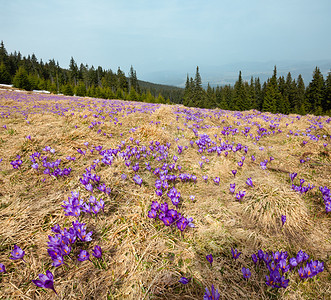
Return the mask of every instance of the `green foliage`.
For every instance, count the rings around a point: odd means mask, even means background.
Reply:
[[[11,82],[11,78],[9,73],[4,63],[2,62],[0,65],[0,83],[6,84],[10,84]]]
[[[86,87],[83,81],[80,81],[78,85],[77,85],[75,89],[75,93],[77,96],[81,96],[83,97],[85,96],[87,91],[86,92]]]
[[[20,67],[16,73],[13,79],[13,83],[14,87],[23,89],[28,90],[32,90],[32,86],[29,80],[28,74],[24,67]]]
[[[62,86],[62,93],[65,95],[72,96],[74,95],[74,91],[72,85],[71,86],[68,82],[66,85]]]
[[[307,89],[307,98],[309,102],[311,107],[310,106],[311,111],[316,113],[322,109],[322,105],[324,93],[324,81],[323,76],[320,71],[318,67],[316,67],[313,73],[313,78],[309,85]]]
[[[138,94],[140,93],[140,89],[137,77],[136,72],[133,68],[131,64],[129,75],[129,84],[130,94],[131,92],[132,87]]]
[[[234,96],[233,98],[235,109],[240,111],[247,110],[249,109],[251,105],[250,105],[247,91],[242,79],[241,70],[239,73],[239,77],[237,81],[234,86]]]
[[[138,101],[139,99],[139,97],[133,85],[131,85],[131,88],[128,96],[128,100],[133,101]]]
[[[329,72],[326,79],[325,84],[324,95],[324,99],[322,103],[322,108],[323,106],[324,111],[330,111],[331,109],[331,72]]]

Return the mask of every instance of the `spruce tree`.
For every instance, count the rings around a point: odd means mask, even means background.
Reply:
[[[8,61],[8,54],[6,49],[5,48],[3,41],[1,41],[0,46],[0,64],[4,64],[7,65]]]
[[[313,78],[309,85],[307,89],[307,98],[312,112],[316,113],[320,113],[322,109],[322,103],[324,96],[324,80],[323,76],[318,67],[316,67],[313,73]]]
[[[326,79],[325,82],[324,98],[323,105],[324,111],[328,113],[328,115],[331,115],[331,70],[328,74]]]
[[[251,77],[250,86],[249,84],[248,91],[248,97],[250,100],[250,108],[248,109],[257,109],[257,96],[254,82],[253,77]]]
[[[276,113],[277,109],[276,94],[276,90],[274,85],[270,79],[269,78],[266,84],[266,88],[264,97],[263,102],[262,110],[266,112],[275,113]]]
[[[16,73],[13,79],[13,83],[14,87],[15,87],[27,90],[32,90],[32,86],[29,80],[28,74],[24,67],[20,67]]]
[[[123,93],[124,92],[127,92],[128,88],[128,84],[126,76],[125,78],[125,74],[118,66],[117,77],[117,89],[121,89]]]
[[[190,98],[191,98],[193,93],[192,92],[192,87],[190,83],[189,75],[187,73],[187,78],[184,91],[183,100],[183,105],[185,106],[189,106]]]
[[[201,77],[199,72],[199,68],[197,65],[196,72],[196,73],[194,81],[193,96],[192,103],[190,103],[190,106],[199,107],[203,107],[204,104],[206,100],[205,99],[206,97],[204,89],[202,87],[202,82]]]
[[[132,101],[138,101],[139,99],[139,97],[133,85],[131,85],[131,88],[129,94],[129,100]]]
[[[75,87],[77,85],[78,75],[78,68],[76,63],[73,57],[71,57],[69,67],[71,82]]]
[[[206,100],[203,107],[208,109],[215,108],[216,106],[216,97],[215,90],[212,88],[211,87],[209,83],[208,84],[206,94],[205,100]]]
[[[256,99],[256,106],[255,108],[260,111],[262,110],[263,99],[263,95],[260,81],[259,77],[257,78],[255,78],[254,83]]]
[[[297,80],[297,86],[296,93],[294,98],[295,100],[294,105],[294,113],[299,113],[297,114],[305,115],[307,110],[307,106],[305,92],[306,91],[304,82],[302,77],[300,73]]]
[[[84,97],[86,94],[86,87],[83,81],[80,81],[76,87],[75,90],[75,94],[78,96]]]
[[[0,65],[0,83],[6,84],[10,84],[11,82],[11,80],[9,72],[8,72],[6,67],[4,63],[2,62]]]
[[[241,111],[245,110],[250,109],[249,100],[248,102],[247,92],[244,84],[242,80],[241,70],[239,73],[238,79],[235,84],[234,87],[234,95],[233,99],[234,103],[234,108],[237,110]]]
[[[131,91],[132,86],[133,87],[135,91],[139,94],[140,93],[140,89],[137,77],[136,72],[133,68],[133,67],[131,64],[129,75],[129,81],[128,86]]]

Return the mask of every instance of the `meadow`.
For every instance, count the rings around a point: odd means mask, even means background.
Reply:
[[[0,299],[331,299],[331,221],[330,217],[331,203],[331,118],[326,116],[269,114],[253,110],[244,112],[190,108],[179,105],[168,105],[33,93],[0,89]]]

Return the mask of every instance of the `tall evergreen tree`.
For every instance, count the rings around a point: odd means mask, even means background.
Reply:
[[[3,41],[1,41],[0,46],[0,64],[2,64],[7,65],[8,61],[8,54],[6,49],[5,48]]]
[[[256,99],[256,109],[260,111],[262,110],[263,98],[263,94],[259,77],[257,77],[256,79],[255,77],[254,83]]]
[[[234,86],[234,98],[233,96],[234,105],[235,109],[241,111],[250,109],[250,105],[245,85],[242,80],[241,70],[240,72],[239,70],[239,76]]]
[[[122,91],[127,92],[128,88],[128,84],[127,80],[125,76],[125,73],[119,68],[121,67],[118,67],[117,76],[117,81],[118,79],[117,85],[117,89],[121,89]]]
[[[300,73],[297,80],[297,88],[296,93],[294,99],[295,99],[294,106],[294,111],[292,112],[297,113],[303,115],[305,115],[307,110],[306,95],[305,97],[306,90],[304,82],[302,77]]]
[[[307,93],[307,98],[312,112],[319,114],[322,112],[322,104],[324,96],[324,80],[323,76],[318,67],[316,67],[313,73],[313,78],[309,85],[308,84]]]
[[[278,107],[282,107],[284,106],[282,102],[283,101],[281,93],[280,93],[278,84],[277,79],[277,69],[275,65],[273,73],[273,76],[267,81],[265,91],[262,107],[263,111],[267,111],[272,113],[276,113],[278,108]]]
[[[183,105],[186,106],[190,106],[191,100],[192,102],[193,92],[193,86],[192,81],[193,83],[193,79],[192,77],[190,82],[189,76],[187,73],[187,78],[184,91],[183,100]]]
[[[140,93],[140,89],[137,77],[136,72],[133,68],[133,67],[131,64],[129,75],[129,81],[128,86],[131,91],[132,86],[136,92],[139,93]]]
[[[71,57],[69,66],[70,76],[71,81],[74,86],[78,85],[77,84],[78,78],[79,73],[78,75],[78,68],[76,63],[73,57]]]
[[[325,85],[323,107],[325,112],[326,111],[330,116],[331,114],[331,71],[330,71],[327,76],[327,77],[325,81]]]
[[[10,84],[11,82],[11,78],[9,72],[8,72],[6,67],[4,63],[2,61],[0,64],[0,83],[6,84]]]
[[[205,99],[204,108],[209,108],[207,109],[215,108],[216,106],[216,97],[215,90],[212,88],[211,87],[209,83],[208,84]]]
[[[27,90],[32,90],[32,86],[29,80],[28,74],[24,67],[20,67],[16,73],[13,79],[13,83],[14,87],[15,87]]]
[[[199,68],[197,65],[196,72],[194,82],[193,93],[192,98],[192,102],[190,102],[190,106],[199,107],[203,107],[204,104],[206,100],[205,101],[206,95],[204,90],[202,87],[202,82],[201,77],[199,72]]]
[[[270,79],[269,79],[266,84],[265,94],[264,96],[262,109],[265,111],[273,113],[276,113],[277,109],[276,94],[276,89],[274,85],[271,81]]]

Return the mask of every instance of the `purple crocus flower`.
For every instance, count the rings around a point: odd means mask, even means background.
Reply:
[[[206,256],[207,261],[211,264],[211,267],[213,262],[213,258],[212,254],[210,254]]]
[[[94,249],[92,251],[92,255],[97,258],[101,258],[102,256],[102,250],[100,246],[96,245]]]
[[[39,280],[32,280],[32,281],[35,285],[39,287],[53,290],[57,295],[57,293],[54,288],[54,280],[53,275],[48,269],[46,272],[46,275],[42,274],[39,274]]]
[[[235,260],[238,259],[241,253],[240,251],[239,253],[237,249],[235,249],[231,248],[232,256]]]
[[[0,264],[0,273],[6,273],[5,264],[4,266],[1,262]]]
[[[282,215],[281,217],[282,225],[283,227],[286,221],[286,215]]]
[[[220,178],[216,176],[213,180],[214,180],[215,184],[219,185],[220,181]]]
[[[165,216],[162,220],[166,226],[170,226],[173,222],[174,221],[172,217],[170,216]]]
[[[187,219],[185,218],[181,218],[177,223],[177,228],[181,231],[182,231],[186,228],[189,223]]]
[[[181,277],[179,281],[181,283],[185,285],[186,284],[190,282],[191,280],[191,278]]]
[[[237,170],[233,170],[231,171],[234,176],[234,178],[237,172]]]
[[[295,268],[298,264],[297,259],[296,261],[296,257],[291,257],[293,258],[290,258],[289,262],[291,269]]]
[[[57,267],[63,264],[65,264],[64,261],[63,257],[60,255],[57,256],[53,258],[54,257],[51,257],[53,261],[52,265],[55,267]]]
[[[243,267],[242,269],[243,277],[246,279],[250,278],[251,274],[251,273],[249,269],[250,268],[247,268]]]
[[[254,263],[255,264],[257,264],[258,258],[256,254],[252,254],[252,256],[251,256]]]
[[[284,259],[282,259],[280,260],[278,265],[281,270],[283,274],[287,272],[288,272],[289,268],[290,270],[290,265],[288,265],[286,264],[286,260]]]
[[[89,255],[88,251],[84,250],[81,249],[79,254],[78,257],[78,261],[82,261],[89,260]]]
[[[246,192],[247,191],[239,191],[236,195],[236,197],[239,201],[245,196]]]
[[[235,183],[231,184],[230,185],[230,189],[229,189],[232,194],[235,192]]]
[[[218,300],[220,299],[220,295],[217,289],[212,285],[211,288],[211,293],[206,286],[205,291],[206,289],[206,291],[204,295],[203,300]]]
[[[255,185],[253,183],[251,177],[249,177],[248,179],[247,177],[246,184],[252,187]]]
[[[157,216],[157,211],[153,209],[152,208],[149,212],[148,210],[148,217],[151,218],[155,219]]]
[[[22,259],[25,263],[25,260],[23,258],[25,254],[25,251],[24,251],[19,247],[16,245],[14,245],[14,248],[11,253],[12,257],[10,257],[10,259],[15,260]]]
[[[135,174],[133,177],[133,181],[140,186],[141,186],[143,181],[141,177],[139,175]]]

